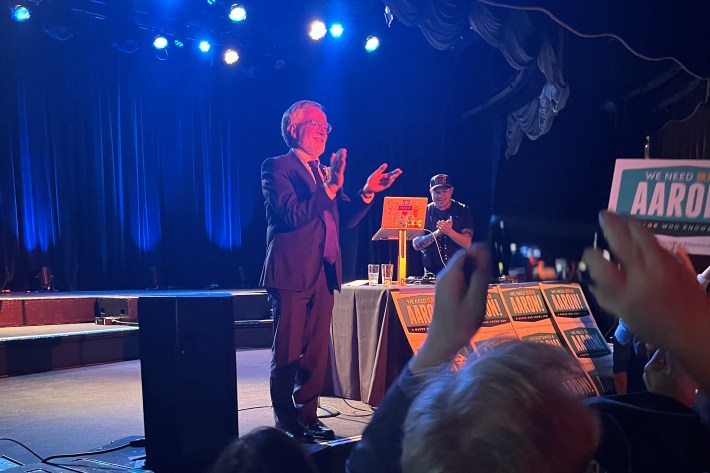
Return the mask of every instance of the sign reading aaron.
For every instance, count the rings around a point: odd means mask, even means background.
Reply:
[[[669,246],[676,243],[681,243],[692,254],[710,255],[710,161],[697,160],[619,159],[616,162],[609,203],[609,209],[617,213],[631,215],[644,222],[649,229],[656,234],[659,240]]]

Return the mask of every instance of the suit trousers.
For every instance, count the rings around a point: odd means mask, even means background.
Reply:
[[[330,328],[334,303],[334,291],[337,286],[334,266],[324,262],[315,287],[306,291],[291,291],[276,289],[268,289],[274,320],[274,332],[270,377],[270,393],[276,422],[287,424],[295,422],[310,423],[317,419],[318,400],[324,384],[330,338]]]

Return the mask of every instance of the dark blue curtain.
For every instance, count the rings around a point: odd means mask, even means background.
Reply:
[[[261,142],[253,122],[264,118],[255,112],[255,97],[248,81],[237,81],[218,66],[200,63],[200,57],[161,61],[149,54],[124,55],[90,35],[59,43],[29,27],[11,24],[4,34],[2,96],[0,183],[1,187],[4,286],[18,289],[33,288],[35,271],[47,265],[55,275],[55,287],[65,289],[91,289],[154,286],[155,273],[145,282],[149,267],[156,269],[161,286],[200,287],[216,284],[235,286],[251,284],[259,277],[252,272],[248,245],[255,242],[243,233],[260,212],[259,173],[260,161],[249,147]],[[278,115],[273,115],[273,129],[278,130]]]
[[[324,160],[339,147],[348,148],[346,191],[353,193],[383,161],[406,172],[387,193],[406,196],[428,196],[428,178],[439,171],[457,176],[455,197],[473,206],[478,239],[484,239],[490,204],[493,154],[500,152],[500,119],[462,120],[462,113],[489,93],[496,81],[480,63],[481,55],[470,61],[432,48],[416,29],[397,24],[384,32],[386,43],[377,54],[365,55],[360,42],[334,44],[293,44],[302,54],[291,56],[244,54],[237,67],[226,67],[217,53],[201,57],[187,44],[183,50],[172,48],[167,59],[161,60],[146,46],[129,55],[116,51],[101,30],[101,20],[86,21],[71,40],[55,41],[33,23],[18,25],[7,19],[0,29],[0,103],[0,272],[0,286],[14,290],[37,289],[36,274],[46,265],[54,275],[55,289],[74,290],[161,287],[189,288],[257,286],[264,256],[265,222],[259,175],[263,159],[287,151],[279,132],[281,114],[292,103],[305,97],[323,103],[333,128]],[[346,279],[364,277],[367,262],[396,261],[396,244],[369,240],[381,223],[378,202],[358,230],[341,235]],[[411,275],[420,272],[419,256],[413,254]],[[474,54],[496,54],[489,47]]]

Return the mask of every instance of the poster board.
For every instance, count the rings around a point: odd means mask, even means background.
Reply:
[[[591,312],[589,305],[579,284],[544,283],[540,282],[539,287],[549,309],[553,323],[557,330],[564,345],[578,361],[587,375],[594,385],[599,394],[605,394],[613,392],[613,358],[612,353]]]
[[[617,213],[632,215],[643,222],[656,235],[660,242],[669,247],[680,242],[690,254],[701,255],[710,255],[710,161],[698,160],[654,159],[616,159],[608,209]]]
[[[512,338],[539,343],[546,343],[565,348],[572,353],[585,374],[565,381],[570,389],[583,397],[608,393],[613,387],[613,376],[611,372],[611,353],[594,320],[585,298],[577,284],[547,284],[529,283],[520,284],[492,285],[488,288],[485,317],[482,325],[470,342],[456,356],[454,366],[462,366],[469,354],[492,349]],[[391,292],[399,319],[411,348],[415,354],[425,340],[433,312],[434,300],[434,288],[427,287],[418,292],[413,288],[400,292]],[[560,294],[567,294],[566,298],[560,298]],[[548,292],[548,303],[544,290]]]
[[[409,292],[405,293],[392,291],[391,293],[399,319],[413,353],[416,353],[426,338],[433,311],[434,292],[430,291],[419,293],[413,293]]]
[[[477,351],[487,348],[494,348],[497,344],[491,339],[497,339],[503,342],[507,339],[514,338],[518,338],[513,328],[511,319],[508,312],[503,304],[502,297],[496,286],[489,286],[487,294],[486,311],[482,325],[472,339],[472,345]]]

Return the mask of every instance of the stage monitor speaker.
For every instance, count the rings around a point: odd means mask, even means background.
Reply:
[[[135,299],[132,304],[128,297],[115,297],[97,297],[94,307],[94,313],[95,319],[101,317],[110,317],[117,318],[124,321],[136,321],[137,319],[135,312],[136,310]]]
[[[232,296],[227,294],[176,297],[162,296],[139,297],[138,307],[142,389],[146,446],[146,468],[157,473],[200,473],[208,471],[220,452],[238,433],[235,346],[232,307]]]

